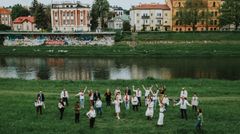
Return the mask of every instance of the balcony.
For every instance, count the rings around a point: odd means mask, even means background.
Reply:
[[[150,16],[147,16],[145,15],[140,18],[144,19],[150,19]]]

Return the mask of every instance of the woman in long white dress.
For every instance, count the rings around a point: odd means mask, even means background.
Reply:
[[[147,108],[145,115],[146,115],[148,120],[151,120],[153,116],[154,112],[153,106],[154,108],[154,103],[152,99],[153,98],[150,98],[147,104],[148,107]]]
[[[116,97],[114,101],[113,102],[113,103],[115,106],[116,118],[119,119],[120,119],[120,116],[119,115],[121,110],[120,107],[120,103],[122,103],[122,100],[119,99],[117,94]]]
[[[160,108],[159,111],[159,118],[157,124],[159,126],[163,126],[164,122],[163,124],[164,120],[164,115],[165,107],[163,103],[159,103]]]

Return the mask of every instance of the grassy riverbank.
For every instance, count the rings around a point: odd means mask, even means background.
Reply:
[[[158,117],[158,110],[155,111],[153,121],[147,121],[145,117],[145,107],[141,107],[139,112],[126,111],[122,104],[121,120],[116,120],[114,117],[114,107],[106,108],[104,101],[103,116],[96,119],[96,127],[90,131],[88,128],[88,120],[85,115],[87,109],[81,110],[80,120],[80,124],[74,124],[74,116],[73,105],[77,98],[72,96],[78,92],[79,85],[81,87],[87,86],[94,89],[99,89],[102,95],[106,88],[114,89],[116,87],[122,87],[134,85],[139,86],[142,84],[149,86],[156,83],[161,84],[165,84],[167,87],[167,95],[174,99],[178,96],[181,87],[186,87],[189,92],[189,96],[192,96],[193,92],[198,92],[200,99],[200,105],[203,109],[204,113],[204,133],[225,133],[236,134],[240,132],[239,124],[240,116],[239,110],[240,98],[240,81],[197,80],[184,79],[180,80],[140,80],[124,81],[120,80],[114,81],[44,81],[30,80],[30,81],[11,79],[0,79],[0,107],[0,133],[8,134],[21,133],[27,134],[48,133],[110,133],[140,133],[144,134],[149,133],[179,133],[186,134],[195,133],[194,125],[195,123],[195,116],[189,107],[188,114],[189,118],[188,122],[179,118],[179,108],[170,106],[165,116],[165,126],[161,128],[157,127],[156,124]],[[70,105],[66,110],[64,114],[64,118],[61,122],[58,117],[59,116],[59,112],[57,108],[57,103],[60,91],[64,87],[70,92]],[[40,89],[45,93],[46,99],[46,108],[43,113],[43,115],[37,118],[35,114],[35,110],[33,104],[36,94]],[[88,108],[88,98],[86,95],[86,105]]]
[[[138,56],[146,57],[144,56],[153,57],[185,57],[190,56],[195,57],[193,56],[202,57],[233,57],[240,56],[240,44],[236,43],[231,43],[233,44],[227,42],[223,43],[219,43],[213,42],[215,43],[188,43],[174,44],[176,43],[168,44],[144,45],[138,45],[133,47],[126,45],[120,45],[122,44],[111,46],[112,47],[106,46],[83,46],[79,47],[73,46],[38,46],[32,47],[34,46],[22,47],[0,47],[0,56],[37,56],[44,57],[48,56],[59,57],[68,57],[91,56],[100,56],[107,57],[122,56],[120,57],[129,56]]]

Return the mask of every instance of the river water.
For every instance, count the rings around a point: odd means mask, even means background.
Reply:
[[[31,80],[31,79],[62,80],[111,80],[122,79],[126,80],[137,79],[145,79],[149,77],[166,80],[180,78],[190,78],[197,79],[202,78],[215,79],[238,80],[240,79],[240,62],[239,58],[125,58],[79,58],[59,58],[17,57],[0,57],[0,78],[15,78]]]

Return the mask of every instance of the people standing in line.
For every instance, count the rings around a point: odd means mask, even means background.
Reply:
[[[92,90],[90,90],[89,92],[88,90],[89,98],[89,102],[90,106],[94,106],[94,94]]]
[[[101,100],[101,96],[99,91],[97,89],[94,93],[94,102],[96,102],[98,98]]]
[[[138,97],[138,103],[140,107],[141,105],[141,99],[142,93],[140,89],[141,88],[137,88],[137,90],[135,90],[135,86],[133,85],[132,87],[134,92],[135,92],[137,99]]]
[[[63,118],[63,115],[65,107],[65,105],[62,99],[60,99],[58,105],[58,106],[60,113],[60,120],[64,119]]]
[[[84,90],[80,90],[80,92],[74,96],[79,96],[79,101],[80,99],[79,103],[80,101],[80,107],[83,108],[84,108],[84,100],[85,96],[84,98],[85,91],[87,90],[87,88],[86,86]]]
[[[45,109],[45,102],[44,104],[45,100],[45,97],[42,91],[39,91],[38,95],[37,93],[37,100],[39,98],[42,103],[43,108]]]
[[[129,94],[127,93],[129,92],[125,92],[125,96],[124,94],[123,100],[125,105],[126,110],[129,110],[130,106],[130,100],[131,98]]]
[[[147,109],[145,115],[146,115],[148,120],[152,120],[154,112],[153,106],[154,108],[154,103],[151,97],[148,102]]]
[[[192,107],[192,111],[193,109],[196,113],[197,111],[197,110],[199,102],[198,98],[195,92],[194,94],[191,101]]]
[[[203,122],[203,118],[202,109],[199,108],[197,111],[198,112],[197,119],[196,126],[195,126],[197,130],[202,130]]]
[[[38,97],[38,100],[37,98],[34,104],[36,109],[36,113],[38,117],[38,114],[42,115],[42,106],[43,104],[41,100],[40,101],[40,97]]]
[[[98,115],[102,116],[102,102],[100,98],[98,98],[95,105],[96,107],[97,113]]]
[[[89,124],[90,128],[93,128],[95,123],[96,114],[95,110],[93,106],[91,106],[90,109],[86,114],[88,116],[90,124],[90,126]]]
[[[131,100],[133,111],[138,111],[138,99],[134,93],[133,96],[131,99]]]
[[[187,90],[183,87],[180,93],[180,98],[183,98],[187,99],[188,95],[188,94]]]
[[[158,96],[159,90],[153,92],[151,89],[150,91],[153,97],[152,98],[152,99],[154,103],[154,109],[156,109],[158,100]]]
[[[182,97],[178,103],[174,104],[174,106],[180,105],[181,118],[184,119],[185,117],[186,121],[188,119],[187,116],[187,106],[191,106],[187,100],[183,97]]]
[[[121,109],[120,108],[120,104],[122,103],[121,99],[118,98],[118,94],[117,94],[114,101],[113,102],[113,103],[115,106],[116,118],[119,119],[120,119],[120,113]]]
[[[62,99],[66,106],[68,106],[68,101],[69,97],[68,92],[66,89],[63,89],[60,95],[61,100]]]
[[[159,118],[157,124],[159,126],[163,126],[164,122],[164,116],[165,108],[164,104],[160,102],[159,105],[160,106],[159,111]]]
[[[165,94],[162,99],[162,102],[165,108],[166,111],[167,109],[167,108],[169,105],[169,99],[166,94]]]
[[[77,101],[74,108],[75,114],[75,123],[79,123],[80,113],[80,106],[79,101]]]
[[[152,90],[153,86],[153,84],[151,87],[147,88],[143,85],[142,86],[145,92],[145,101],[144,99],[145,103],[145,106],[147,106],[147,99],[149,95],[151,90]]]
[[[107,89],[107,91],[105,93],[106,106],[111,106],[111,95],[112,95],[109,89]]]

